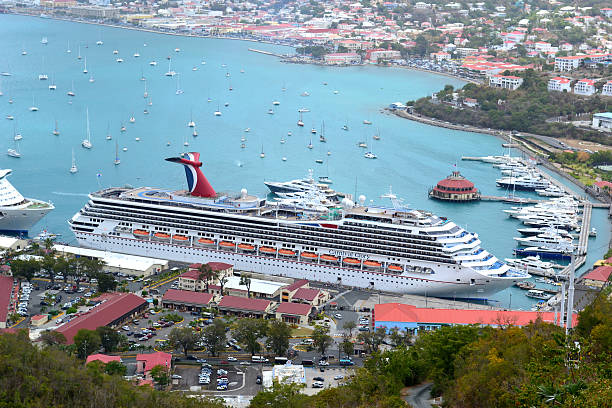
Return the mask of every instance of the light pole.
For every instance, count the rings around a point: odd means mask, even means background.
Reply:
[[[566,335],[567,335],[572,326],[573,315],[574,293],[575,285],[574,287],[575,281],[574,283],[575,275],[575,258],[574,249],[572,245],[571,259],[569,283],[568,300],[567,312],[566,325]]]

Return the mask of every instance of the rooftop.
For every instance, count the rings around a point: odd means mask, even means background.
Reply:
[[[92,354],[94,355],[89,355],[86,360],[86,364],[87,364],[93,361],[99,361],[105,364],[106,364],[112,361],[121,362],[121,357],[119,356],[114,356],[102,354]]]
[[[297,280],[291,284],[283,288],[285,290],[290,291],[290,292],[300,288],[307,285],[310,282],[307,280],[303,279],[301,280]]]
[[[103,302],[88,311],[73,319],[69,322],[61,326],[56,330],[65,336],[68,344],[72,344],[74,337],[80,329],[94,330],[99,327],[107,325],[143,305],[147,303],[144,299],[136,295],[129,293],[109,293],[103,295],[96,299]]]
[[[0,276],[0,322],[6,322],[8,314],[8,309],[10,301],[13,284],[13,278],[8,276]]]
[[[250,290],[252,293],[256,293],[263,294],[268,296],[272,296],[281,288],[285,286],[285,283],[250,278],[251,282]],[[231,276],[227,278],[227,281],[224,286],[225,289],[242,290],[246,292],[248,288],[244,285],[240,285],[240,276]]]
[[[279,304],[278,308],[276,310],[277,313],[296,315],[305,316],[309,315],[312,308],[309,304],[285,302],[284,302]]]
[[[313,301],[318,296],[320,292],[318,289],[305,288],[301,288],[296,291],[296,292],[293,297],[293,299],[299,299],[309,301]]]
[[[218,308],[226,308],[245,311],[250,311],[263,312],[270,306],[270,301],[263,299],[255,299],[239,297],[235,296],[225,295],[219,303]]]
[[[169,261],[161,259],[144,257],[117,253],[92,249],[55,244],[53,248],[58,252],[68,253],[73,255],[99,259],[103,260],[107,266],[112,267],[133,270],[145,271],[154,265],[167,265]]]
[[[173,301],[190,304],[204,305],[208,305],[212,299],[213,295],[209,293],[198,292],[181,290],[172,289],[168,289],[165,293],[163,297],[162,301]]]
[[[511,311],[495,310],[468,310],[440,309],[418,308],[412,305],[395,303],[388,303],[386,304],[376,304],[374,314],[376,328],[379,324],[390,322],[444,324],[472,324],[491,325],[510,324],[518,326],[523,326],[535,321],[540,316],[544,322],[553,323],[555,316],[554,312]],[[573,325],[577,325],[577,314],[573,320]]]
[[[171,364],[172,354],[163,352],[154,352],[156,353],[144,354],[137,354],[136,361],[144,361],[144,371],[147,372],[151,370],[155,366],[159,365],[170,368]]]
[[[584,279],[592,280],[596,281],[607,282],[612,272],[612,266],[600,266],[582,277]]]

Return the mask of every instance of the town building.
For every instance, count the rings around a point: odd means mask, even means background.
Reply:
[[[56,244],[52,247],[57,253],[74,256],[78,258],[82,257],[90,259],[97,259],[104,262],[104,270],[113,273],[123,273],[129,275],[146,277],[160,272],[168,268],[168,261],[166,260],[125,254],[86,248]]]
[[[548,323],[555,323],[556,314],[552,312],[492,310],[468,309],[444,309],[418,308],[412,305],[395,303],[388,303],[384,304],[375,304],[373,313],[372,321],[375,328],[383,327],[389,330],[395,327],[401,330],[406,330],[415,334],[422,330],[434,330],[444,326],[465,325],[473,324],[496,327],[508,325],[519,326],[524,326],[534,322],[539,318]],[[577,323],[577,314],[572,321],[574,327]]]
[[[471,201],[480,199],[480,192],[475,187],[473,183],[461,175],[459,171],[453,171],[451,175],[437,183],[437,184],[429,193],[430,198],[448,201]]]
[[[168,289],[164,294],[162,300],[162,307],[170,309],[184,311],[193,311],[200,312],[204,309],[209,307],[211,302],[213,299],[213,294],[193,291],[180,290],[172,289]]]
[[[36,315],[31,317],[30,322],[32,326],[40,327],[41,326],[48,322],[49,319],[47,314],[39,314],[41,315]]]
[[[256,299],[236,296],[224,295],[218,305],[219,312],[246,317],[264,317],[269,313],[272,304],[271,301],[263,299]]]
[[[131,293],[106,293],[96,298],[91,300],[99,303],[86,312],[76,314],[73,319],[56,329],[56,331],[63,334],[67,340],[67,344],[72,344],[74,337],[80,329],[94,330],[101,326],[117,327],[148,309],[148,302],[142,298]]]
[[[172,368],[172,354],[163,352],[154,352],[156,353],[144,354],[137,354],[136,361],[136,373],[144,375],[145,380],[152,380],[150,373],[153,368],[158,365],[164,367],[169,373]]]
[[[594,269],[590,272],[581,278],[583,284],[587,286],[602,288],[609,285],[610,274],[612,273],[612,266],[601,266]]]
[[[612,96],[612,80],[609,80],[603,85],[602,92],[601,92],[603,96]]]
[[[464,98],[463,101],[463,105],[467,106],[468,107],[473,108],[478,106],[478,102],[477,99],[471,98]]]
[[[604,112],[602,113],[597,113],[593,115],[592,123],[592,127],[595,128],[608,129],[612,129],[612,112]]]
[[[320,289],[310,288],[308,280],[296,280],[295,282],[282,288],[281,290],[280,297],[281,302],[305,303],[310,305],[313,307],[319,307],[329,300],[330,296],[328,292]]]
[[[361,64],[361,57],[359,54],[352,52],[348,52],[346,53],[332,53],[324,55],[324,63],[332,65],[342,65]]]
[[[304,325],[308,324],[308,318],[311,312],[312,308],[311,304],[299,303],[284,302],[279,304],[275,312],[275,314],[277,319],[290,324],[299,324]]]
[[[104,364],[108,364],[110,362],[114,361],[119,363],[123,363],[123,362],[120,356],[111,355],[107,355],[98,353],[99,354],[94,354],[87,356],[86,363],[87,364],[94,361],[99,361]]]
[[[191,264],[186,272],[180,275],[178,281],[178,287],[183,290],[198,291],[204,291],[206,288],[206,284],[205,280],[199,280],[200,273],[199,269],[202,264]],[[228,277],[233,275],[233,265],[221,262],[209,262],[207,264],[215,274],[216,274],[220,277]]]
[[[14,280],[13,277],[7,276],[0,276],[0,329],[3,329],[7,327],[7,323],[11,308],[11,306],[14,301],[14,295],[15,293],[13,288],[14,284]]]
[[[595,81],[594,80],[586,79],[582,79],[577,81],[574,85],[574,92],[575,94],[588,96],[593,95],[596,91],[595,85]]]
[[[366,53],[366,59],[372,63],[377,63],[382,60],[388,60],[401,59],[401,52],[399,51],[388,49],[369,49]]]
[[[250,287],[247,291],[247,286],[241,283],[241,276],[231,276],[227,278],[224,287],[224,293],[232,296],[247,297],[250,291],[250,296],[253,297],[271,299],[280,296],[281,289],[286,286],[286,283],[267,280],[258,279],[251,276],[249,277],[250,283]]]
[[[26,248],[28,245],[27,240],[17,238],[8,236],[0,236],[0,251],[4,251],[8,250],[15,251],[19,251]]]
[[[432,53],[430,54],[430,58],[438,63],[442,62],[443,61],[450,61],[451,59],[451,54],[447,52],[439,51],[441,52]]]
[[[570,71],[577,69],[583,62],[586,56],[568,56],[564,57],[555,57],[555,70],[563,72]]]
[[[523,82],[523,78],[515,76],[506,76],[497,74],[499,75],[492,75],[489,79],[489,86],[513,90],[517,89],[521,86]]]
[[[547,87],[548,91],[567,92],[571,92],[571,81],[569,78],[561,77],[557,77],[549,79]]]

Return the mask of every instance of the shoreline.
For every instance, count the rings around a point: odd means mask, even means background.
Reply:
[[[46,15],[46,17],[41,17],[40,14],[32,14],[12,11],[8,14],[47,19],[100,26],[121,29],[173,36],[191,38],[216,39],[242,41],[280,46],[290,47],[295,49],[295,45],[280,44],[270,41],[256,39],[242,38],[238,38],[227,36],[215,36],[181,33],[171,32],[148,28],[123,25],[66,17],[62,17],[51,15]],[[462,77],[448,73],[406,66],[398,65],[381,66],[377,64],[375,65],[379,67],[398,68],[438,75],[470,83],[482,84],[475,80]],[[322,63],[313,63],[312,65],[316,65],[330,67],[342,67],[344,66],[330,65]],[[284,60],[288,57],[283,57],[276,55],[272,55],[278,58],[281,58],[281,62],[291,62]],[[355,66],[366,66],[369,64],[359,64]]]

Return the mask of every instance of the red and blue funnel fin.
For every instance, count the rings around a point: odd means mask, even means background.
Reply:
[[[188,152],[190,153],[185,153],[180,157],[167,158],[164,160],[176,163],[183,164],[185,168],[186,175],[188,186],[192,196],[203,197],[215,197],[216,193],[213,188],[200,169],[203,163],[199,161],[200,153],[196,152]]]

